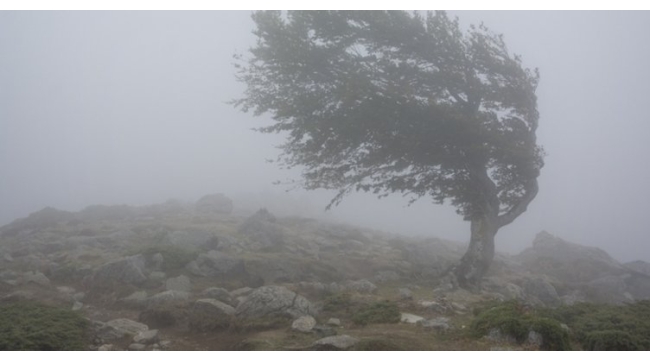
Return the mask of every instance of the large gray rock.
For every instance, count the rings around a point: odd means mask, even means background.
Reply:
[[[433,330],[439,332],[445,332],[451,328],[451,326],[449,323],[449,318],[445,317],[438,317],[436,318],[422,321],[420,324],[425,329]]]
[[[129,307],[138,308],[144,307],[146,303],[148,295],[146,291],[136,291],[130,295],[119,300],[119,302]]]
[[[239,232],[247,237],[252,241],[251,248],[255,250],[281,246],[284,242],[283,241],[284,233],[282,229],[276,222],[276,218],[266,209],[261,209],[245,220],[240,226],[238,230]]]
[[[182,292],[191,292],[191,282],[188,277],[184,275],[179,276],[174,278],[167,279],[165,286],[167,290],[172,290]]]
[[[546,279],[542,278],[526,278],[524,281],[524,290],[527,296],[531,296],[537,299],[547,306],[553,306],[561,304],[561,300],[557,293],[556,289]]]
[[[197,201],[195,208],[197,211],[205,213],[213,213],[228,214],[232,213],[233,209],[233,204],[232,200],[224,195],[219,193],[220,194],[214,194],[206,195]]]
[[[246,272],[243,260],[241,259],[227,254],[212,250],[205,254],[201,254],[193,261],[188,264],[187,268],[193,275],[208,277],[233,276],[239,276],[246,275]]]
[[[145,258],[141,255],[132,256],[126,257],[104,264],[96,270],[93,276],[93,283],[100,286],[104,284],[120,283],[133,284],[139,284],[145,281],[147,278],[144,273],[145,269]]]
[[[122,318],[111,320],[105,323],[97,321],[91,322],[95,331],[95,336],[102,342],[109,342],[120,339],[126,336],[134,336],[149,329],[147,325],[128,319]]]
[[[212,287],[206,289],[201,292],[201,296],[205,298],[210,298],[215,299],[227,304],[232,305],[233,299],[229,291],[225,289],[216,287]]]
[[[362,294],[366,294],[375,293],[378,287],[371,282],[365,279],[353,281],[348,281],[344,284],[347,289],[351,291],[357,292]]]
[[[23,282],[28,283],[32,282],[44,287],[49,287],[51,284],[50,280],[42,273],[37,271],[32,271],[28,272],[23,273]]]
[[[190,294],[186,292],[172,290],[169,290],[156,294],[150,297],[146,300],[146,304],[147,308],[157,307],[158,306],[179,303],[187,302],[189,300]]]
[[[624,264],[625,267],[631,270],[645,275],[650,276],[650,263],[640,260],[636,260],[638,261],[629,262]]]
[[[317,315],[317,309],[305,298],[283,287],[277,286],[264,286],[257,289],[248,295],[245,300],[237,306],[236,311],[237,317],[246,318],[250,318],[270,316],[281,316],[293,318],[297,318],[304,315]]]
[[[174,326],[183,323],[187,320],[190,294],[185,292],[181,292],[169,290],[147,298],[145,309],[139,314],[139,320],[148,324],[151,326],[159,328],[169,326]]]
[[[567,283],[588,282],[608,275],[619,275],[626,272],[625,268],[604,251],[598,248],[574,244],[557,237],[553,236],[546,232],[542,232],[536,236],[531,248],[526,249],[514,258],[532,273],[540,275],[547,275]]]
[[[150,330],[142,331],[137,334],[133,337],[133,341],[136,343],[145,344],[152,344],[158,341],[158,330],[153,329],[155,330]]]
[[[201,331],[207,331],[225,329],[229,327],[232,318],[235,313],[235,309],[229,305],[214,299],[200,299],[195,302],[190,313],[190,328]]]

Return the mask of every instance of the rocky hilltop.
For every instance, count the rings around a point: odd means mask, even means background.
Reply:
[[[601,249],[574,244],[543,232],[536,237],[532,246],[516,256],[498,255],[480,290],[469,291],[455,288],[446,270],[461,257],[467,245],[435,238],[415,239],[356,227],[301,218],[278,218],[264,208],[248,216],[233,215],[233,202],[225,196],[220,194],[205,196],[194,205],[175,201],[143,207],[94,205],[76,213],[47,208],[0,228],[0,302],[36,301],[77,311],[92,323],[88,348],[98,350],[369,349],[387,332],[403,338],[408,348],[454,349],[455,341],[435,342],[432,338],[455,328],[463,328],[472,316],[472,310],[485,302],[515,300],[530,306],[555,306],[585,302],[620,304],[650,298],[650,264],[640,261],[621,265]],[[506,340],[494,335],[472,345],[469,349],[489,349]],[[391,325],[365,326],[378,308]]]

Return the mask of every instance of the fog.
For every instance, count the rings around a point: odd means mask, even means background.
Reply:
[[[255,42],[250,12],[0,12],[0,225],[48,206],[75,212],[91,204],[123,204],[140,205],[162,202],[170,198],[193,201],[208,193],[224,193],[249,207],[264,206],[279,213],[326,218],[407,235],[434,236],[461,241],[469,239],[469,226],[451,207],[436,205],[424,197],[411,206],[399,194],[380,200],[368,194],[353,194],[327,213],[324,209],[334,194],[326,191],[307,192],[272,183],[299,178],[299,170],[283,171],[265,160],[276,158],[283,136],[256,133],[250,129],[272,123],[268,115],[257,118],[234,109],[227,101],[241,96],[244,86],[235,80],[232,54],[246,52]],[[497,234],[497,250],[515,253],[530,245],[536,233],[545,230],[572,242],[601,247],[620,261],[650,260],[650,248],[647,209],[650,198],[649,143],[650,123],[647,106],[650,80],[650,12],[453,12],[464,26],[482,21],[494,31],[503,34],[511,52],[522,55],[524,66],[540,68],[541,80],[537,93],[540,118],[538,141],[548,152],[540,179],[540,192],[525,214]]]

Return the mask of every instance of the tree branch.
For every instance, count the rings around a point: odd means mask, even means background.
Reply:
[[[525,193],[518,203],[514,206],[506,213],[498,217],[498,226],[502,227],[509,224],[514,221],[517,217],[527,210],[527,207],[530,203],[536,196],[538,192],[538,186],[537,179],[535,178],[528,181],[524,188]]]

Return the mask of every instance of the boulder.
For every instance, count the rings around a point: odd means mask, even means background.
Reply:
[[[146,300],[146,304],[147,308],[163,305],[186,302],[189,300],[190,294],[187,292],[171,290],[169,290],[156,294],[150,297]]]
[[[625,272],[625,268],[604,251],[598,248],[580,245],[569,242],[545,232],[541,232],[536,237],[531,248],[526,249],[515,257],[526,269],[532,273],[540,275],[547,275],[567,283],[588,282],[604,276],[619,275]]]
[[[93,276],[93,284],[100,286],[107,284],[121,283],[130,284],[139,284],[148,279],[144,274],[145,268],[145,258],[142,254],[138,255],[126,257],[104,264],[96,270]]]
[[[316,315],[317,311],[315,307],[305,298],[281,286],[264,286],[255,290],[247,296],[245,300],[237,306],[236,311],[237,317],[246,318],[250,318],[270,316],[280,316],[294,318],[306,315]]]
[[[136,291],[130,295],[119,300],[119,302],[129,307],[138,308],[145,306],[147,299],[148,296],[146,291]]]
[[[230,277],[235,276],[243,276],[247,275],[243,260],[239,258],[220,252],[212,250],[205,254],[201,254],[193,261],[188,264],[187,269],[194,275],[206,277],[221,277],[226,276]]]
[[[276,218],[267,209],[261,209],[245,220],[240,226],[238,231],[252,241],[251,247],[253,250],[257,250],[281,246],[283,243],[284,234],[282,229],[276,222]]]
[[[28,283],[32,282],[44,287],[48,287],[52,285],[51,284],[50,280],[42,273],[37,271],[28,271],[30,272],[25,272],[23,275],[23,281],[24,283]]]
[[[650,276],[650,263],[643,261],[639,260],[637,261],[629,262],[622,265],[631,270],[645,275]]]
[[[216,287],[212,287],[206,289],[201,292],[201,296],[205,298],[211,298],[220,301],[229,305],[232,305],[233,299],[230,293],[225,289]]]
[[[377,286],[371,282],[365,279],[354,281],[349,281],[345,282],[344,286],[349,290],[363,294],[369,294],[377,292]]]
[[[146,344],[152,344],[158,341],[158,330],[153,329],[155,330],[148,330],[140,332],[133,337],[133,341],[136,343],[148,345]]]
[[[139,320],[156,327],[163,327],[176,325],[185,321],[188,315],[187,306],[188,308],[190,293],[182,292],[172,290],[168,290],[158,294],[154,295],[147,299],[145,309],[139,314]]]
[[[214,299],[200,299],[195,302],[190,312],[189,323],[190,328],[199,331],[210,331],[214,330],[227,329],[230,325],[232,317],[235,313],[235,309],[231,306]]]
[[[425,329],[432,330],[439,332],[445,332],[451,328],[449,322],[449,318],[445,317],[437,317],[437,318],[426,320],[420,322],[421,326]]]
[[[188,277],[184,275],[179,276],[174,278],[167,279],[165,286],[167,290],[171,290],[181,292],[191,292],[191,283]]]
[[[415,324],[424,320],[426,319],[420,316],[408,313],[401,313],[401,320],[399,321],[406,323]]]
[[[148,325],[124,318],[111,320],[105,323],[97,321],[92,322],[96,337],[101,342],[109,342],[120,339],[126,336],[134,336],[141,332],[148,330]]]
[[[525,278],[523,288],[527,296],[531,296],[537,299],[547,306],[555,306],[560,304],[561,300],[557,293],[556,289],[546,279],[542,278]]]

